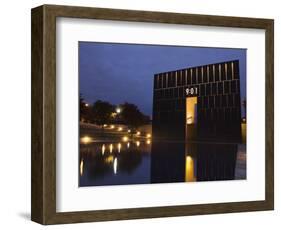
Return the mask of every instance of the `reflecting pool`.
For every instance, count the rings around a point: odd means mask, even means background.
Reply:
[[[84,137],[84,141],[80,142],[79,171],[79,186],[92,186],[115,185],[161,183],[182,182],[209,181],[246,179],[246,148],[244,144],[208,143],[157,142],[154,142],[149,139],[145,140],[124,141],[120,142],[100,141],[91,141]]]

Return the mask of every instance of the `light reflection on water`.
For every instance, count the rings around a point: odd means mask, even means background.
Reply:
[[[83,171],[84,167],[83,169],[84,163],[83,157],[80,161],[80,176],[83,176]]]
[[[141,141],[134,141],[132,142],[117,142],[113,143],[103,142],[95,142],[84,144],[80,144],[80,178],[79,182],[80,186],[104,185],[123,184],[127,184],[150,183],[150,159],[151,145]]]
[[[186,156],[185,165],[185,181],[187,182],[191,182],[196,181],[194,169],[194,159],[190,156]]]
[[[237,154],[238,150],[243,153],[245,150],[243,146],[235,144],[205,144],[172,143],[154,143],[150,139],[141,141],[116,142],[114,143],[102,142],[80,143],[79,182],[79,186],[117,185],[128,184],[164,183],[177,182],[212,181],[217,180],[230,180],[237,179],[235,175]],[[242,178],[240,170],[240,179],[246,179],[246,167],[244,173],[242,170]]]
[[[105,151],[105,147],[106,149],[105,144],[103,144],[102,147],[102,155],[104,155]]]
[[[117,163],[118,165],[117,157],[115,157],[113,163],[113,168],[114,174],[117,174]]]

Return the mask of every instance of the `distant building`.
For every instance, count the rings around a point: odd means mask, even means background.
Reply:
[[[241,110],[240,87],[239,64],[238,60],[231,61],[188,68],[167,72],[155,74],[154,79],[153,112],[153,121],[152,130],[154,140],[183,140],[227,142],[241,142]]]

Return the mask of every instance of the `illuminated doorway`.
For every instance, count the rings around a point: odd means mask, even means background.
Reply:
[[[187,97],[186,100],[186,140],[192,140],[196,138],[197,134],[197,97]]]

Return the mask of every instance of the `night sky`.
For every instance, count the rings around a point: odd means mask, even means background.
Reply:
[[[127,102],[136,104],[143,113],[150,116],[152,115],[153,83],[153,77],[155,73],[164,72],[196,66],[239,59],[240,67],[241,100],[246,97],[246,49],[205,48],[197,47],[152,45],[125,44],[86,42],[79,42],[79,76],[80,92],[87,103],[93,104],[97,100],[107,101],[116,105]]]

